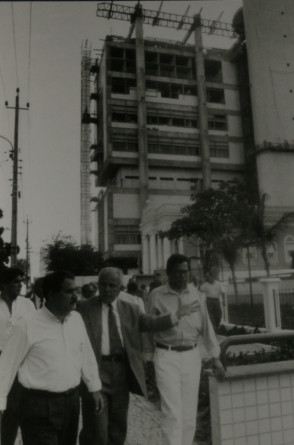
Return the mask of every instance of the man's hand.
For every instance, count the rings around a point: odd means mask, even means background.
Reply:
[[[179,319],[186,315],[190,315],[190,314],[199,310],[200,308],[200,303],[199,301],[195,301],[189,304],[182,304],[180,301],[180,305],[178,310],[176,313],[176,314],[178,318]]]
[[[102,411],[104,407],[104,403],[102,395],[100,391],[95,391],[97,392],[92,392],[90,393],[93,399],[95,407],[95,414],[100,414]]]
[[[221,379],[223,378],[225,374],[225,370],[219,358],[213,358],[213,364],[214,372],[217,377]]]

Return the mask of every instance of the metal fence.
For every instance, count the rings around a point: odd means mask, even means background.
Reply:
[[[228,321],[233,324],[245,326],[249,326],[263,328],[265,327],[265,321],[263,300],[263,296],[262,292],[254,292],[251,298],[250,292],[241,292],[237,297],[234,295],[227,295],[228,313]],[[280,297],[281,321],[282,329],[294,329],[294,289],[280,289],[279,293]]]

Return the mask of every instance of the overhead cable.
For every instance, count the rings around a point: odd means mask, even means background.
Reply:
[[[16,73],[17,86],[19,87],[19,82],[18,69],[17,60],[16,43],[15,26],[14,18],[13,1],[11,1],[12,18],[13,32],[14,50],[15,59]]]

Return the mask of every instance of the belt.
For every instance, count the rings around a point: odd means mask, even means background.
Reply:
[[[197,347],[197,343],[195,343],[192,345],[180,345],[174,346],[158,343],[155,344],[156,347],[161,349],[170,350],[178,352],[183,352],[191,350],[196,348]]]
[[[41,390],[28,388],[22,386],[22,390],[27,393],[30,394],[42,397],[48,397],[46,398],[55,397],[67,397],[72,395],[78,392],[79,386],[72,388],[62,392],[53,392],[45,390]]]
[[[125,362],[126,360],[126,356],[124,355],[102,355],[101,357],[102,361],[119,362]]]

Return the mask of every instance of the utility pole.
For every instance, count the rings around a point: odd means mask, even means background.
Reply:
[[[27,103],[27,107],[23,108],[19,107],[19,88],[16,89],[15,107],[9,107],[6,101],[5,104],[6,108],[15,110],[15,115],[14,138],[14,145],[12,153],[13,165],[12,191],[12,207],[11,230],[11,267],[15,267],[17,262],[17,255],[18,251],[17,240],[17,232],[18,210],[18,155],[19,151],[18,144],[18,138],[19,116],[19,110],[29,110],[29,103]]]
[[[30,265],[30,254],[29,235],[29,224],[32,222],[27,218],[25,222],[26,224],[26,263],[25,267],[26,267],[25,273],[26,279],[26,291],[27,289],[27,292],[30,287],[31,282]]]

